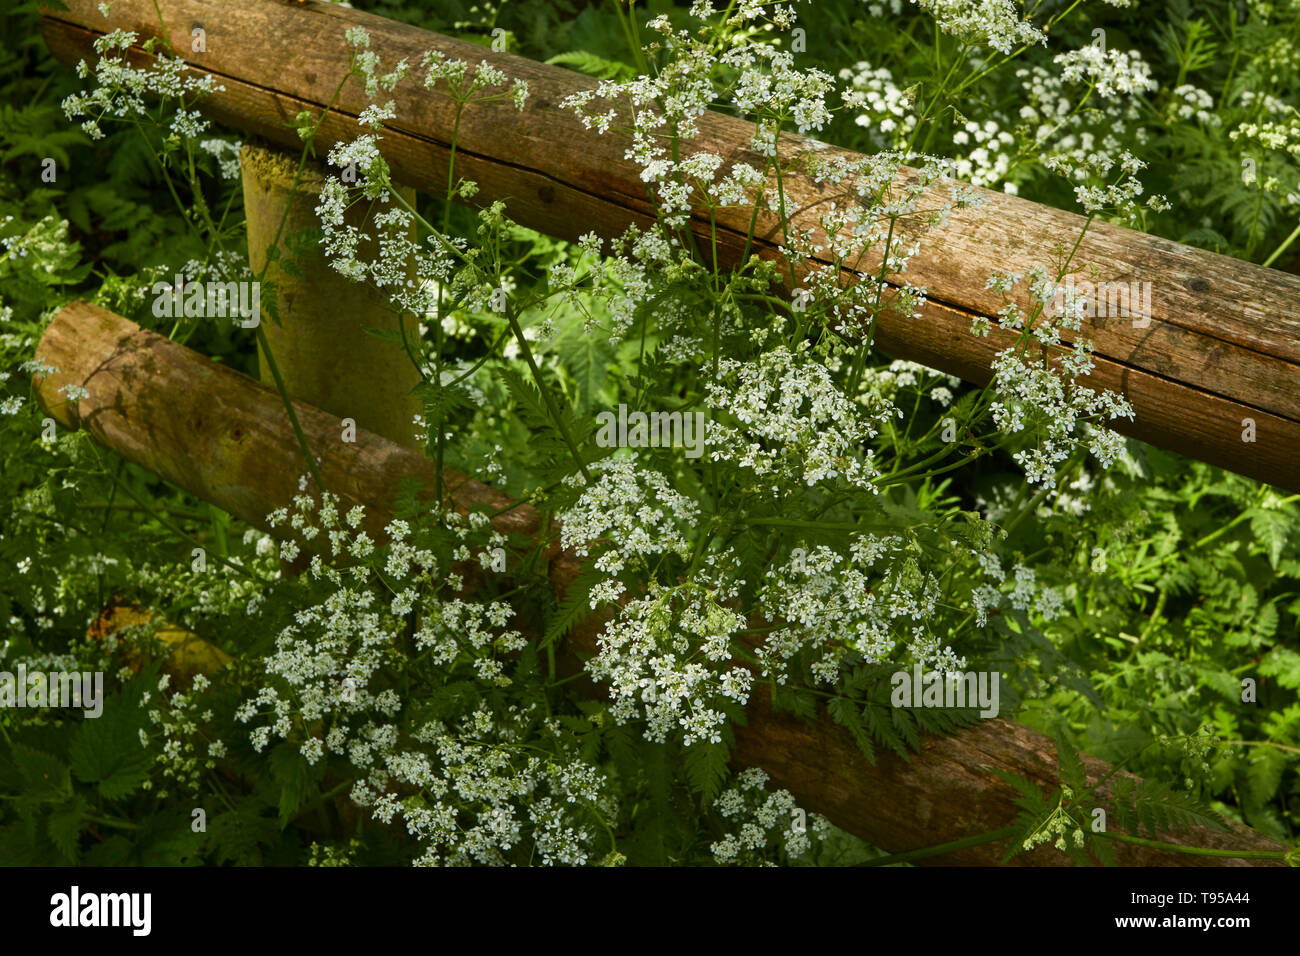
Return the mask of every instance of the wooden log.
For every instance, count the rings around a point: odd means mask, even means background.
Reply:
[[[60,425],[86,429],[102,445],[181,488],[266,531],[269,511],[288,505],[308,468],[277,392],[98,307],[80,301],[63,309],[43,337],[37,354],[59,370],[36,385],[43,405]],[[403,478],[412,477],[434,488],[434,464],[423,457],[358,427],[355,442],[343,441],[340,418],[297,401],[294,408],[327,490],[339,496],[341,510],[367,505],[365,528],[374,540],[384,539],[385,511],[395,501]],[[450,469],[443,470],[450,501],[462,511],[481,505],[498,511],[514,504],[508,496]],[[536,535],[539,521],[532,509],[521,505],[498,518],[501,531]],[[56,389],[71,381],[85,386],[91,395],[70,403]]]
[[[98,307],[80,301],[62,309],[45,332],[36,355],[59,370],[35,382],[39,401],[63,426],[84,429],[108,449],[254,525],[266,528],[265,516],[297,493],[297,476],[306,469],[277,392]],[[736,761],[768,770],[775,786],[787,789],[805,806],[877,846],[901,853],[1007,827],[1015,817],[1014,792],[990,773],[989,766],[1015,770],[1047,789],[1054,788],[1055,752],[1051,739],[1003,719],[990,720],[949,737],[926,740],[925,750],[908,761],[883,753],[874,767],[865,760],[849,733],[822,714],[813,724],[770,710],[760,693],[750,707],[747,726],[737,728]],[[339,441],[339,419],[299,402],[295,409],[328,489],[342,496],[344,506],[367,505],[367,529],[379,543],[402,478],[413,477],[432,487],[433,465],[425,458],[361,429],[354,444]],[[1202,831],[1165,835],[1166,840],[1220,849],[1277,851],[1280,843],[1236,825],[1230,832]],[[1117,858],[1126,865],[1236,865],[1260,862],[1177,854],[1117,843]],[[443,473],[457,507],[507,508],[509,497],[448,469]],[[999,863],[1005,847],[987,843],[923,862],[980,865]],[[531,535],[541,534],[537,513],[522,504],[495,518],[499,530]],[[548,563],[550,578],[560,591],[571,583],[581,563],[572,554],[558,553]],[[1014,858],[1019,865],[1060,865],[1069,861],[1048,847]],[[568,644],[569,656],[589,655],[596,649],[594,628],[583,627]],[[80,386],[89,394],[72,403],[57,391],[68,383]],[[1090,780],[1109,771],[1104,763],[1088,759]]]
[[[412,449],[421,447],[412,418],[424,408],[413,391],[421,377],[402,347],[368,333],[369,329],[401,336],[403,331],[399,318],[375,289],[348,279],[333,269],[319,249],[294,251],[287,239],[293,234],[313,235],[320,227],[314,213],[325,173],[310,162],[295,186],[297,159],[284,153],[247,145],[240,151],[250,269],[275,285],[279,324],[264,314],[265,334],[289,395]],[[367,225],[364,207],[349,210],[348,223],[364,233]],[[408,318],[404,331],[419,356],[419,330]],[[262,381],[273,385],[264,348],[258,347]],[[268,248],[275,244],[279,254],[267,269]],[[280,266],[285,260],[293,260],[292,272]]]
[[[637,170],[623,155],[628,142],[621,134],[589,134],[558,104],[566,95],[595,85],[581,76],[332,4],[242,0],[215,7],[203,0],[163,0],[157,5],[171,36],[187,36],[195,24],[207,30],[206,52],[176,51],[197,70],[213,73],[226,88],[200,105],[216,119],[286,145],[296,145],[296,132],[285,124],[302,109],[320,114],[346,70],[345,29],[358,25],[370,31],[370,46],[388,65],[435,50],[476,63],[482,58],[530,84],[531,94],[523,114],[507,102],[476,104],[461,119],[457,152],[458,174],[480,182],[479,202],[506,199],[510,216],[527,225],[569,240],[591,229],[607,235],[647,220],[652,211]],[[1093,384],[1122,391],[1136,409],[1136,421],[1118,426],[1134,437],[1294,491],[1300,491],[1300,278],[1109,224],[1093,223],[1072,259],[1082,280],[1151,282],[1151,322],[1140,328],[1127,319],[1097,319],[1084,329],[1097,348]],[[1006,338],[977,339],[968,333],[972,315],[993,316],[1002,304],[984,284],[994,270],[1024,271],[1073,246],[1085,221],[1077,215],[988,190],[976,190],[986,199],[982,209],[956,212],[946,228],[926,237],[907,277],[930,295],[920,320],[882,315],[875,340],[882,350],[982,383],[988,379],[991,353]],[[445,187],[454,107],[450,99],[405,82],[393,93],[398,115],[385,130],[383,149],[397,179],[419,189],[440,191]],[[118,0],[105,20],[92,0],[69,0],[70,11],[49,12],[43,21],[46,40],[56,56],[68,63],[93,56],[91,42],[108,30],[124,27],[148,38],[161,33],[153,0]],[[712,113],[702,118],[695,147],[762,166],[747,146],[754,127],[738,119]],[[830,203],[848,198],[792,169],[785,179],[795,226],[822,235],[819,219]],[[365,95],[350,82],[321,126],[319,147],[354,138]],[[744,210],[723,210],[717,222],[721,256],[729,262],[738,258],[749,222]],[[791,166],[812,147],[823,156],[855,156],[793,135],[782,138],[782,160]],[[777,256],[778,224],[761,215],[755,252]],[[691,227],[707,241],[710,222],[697,213]],[[1242,440],[1247,418],[1255,423],[1255,441]]]

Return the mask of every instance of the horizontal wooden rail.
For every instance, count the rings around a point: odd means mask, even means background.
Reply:
[[[591,230],[610,236],[634,221],[645,225],[652,211],[636,167],[624,157],[624,135],[587,133],[559,104],[566,95],[595,85],[583,76],[332,4],[268,0],[116,0],[106,20],[91,0],[69,0],[70,11],[49,11],[43,22],[48,46],[65,63],[93,57],[92,40],[113,28],[134,30],[143,38],[160,35],[158,9],[174,41],[201,26],[207,33],[204,53],[178,42],[178,53],[197,70],[214,74],[226,88],[200,105],[216,119],[293,148],[301,146],[289,121],[304,109],[319,116],[348,68],[344,30],[359,25],[370,31],[372,49],[390,66],[403,57],[415,65],[428,49],[476,63],[483,58],[530,84],[531,94],[522,114],[508,102],[475,104],[462,115],[456,154],[459,174],[480,183],[479,202],[505,199],[513,219],[569,240]],[[1107,224],[1093,222],[1071,262],[1081,280],[1151,282],[1151,322],[1140,329],[1129,319],[1099,318],[1086,326],[1098,356],[1092,383],[1123,392],[1136,409],[1136,421],[1117,425],[1134,437],[1294,491],[1300,491],[1300,277]],[[993,271],[1048,266],[1079,237],[1084,218],[998,192],[981,190],[984,207],[956,212],[944,229],[926,236],[906,275],[930,295],[921,319],[883,315],[875,339],[882,350],[982,383],[988,380],[990,361],[1005,337],[976,338],[968,333],[972,315],[994,316],[1003,303],[984,284]],[[436,193],[445,188],[454,103],[407,81],[394,92],[398,117],[386,126],[383,150],[397,180]],[[695,147],[762,166],[748,145],[753,125],[718,113],[703,118]],[[784,179],[797,227],[822,235],[819,218],[831,202],[850,199],[793,171]],[[356,83],[348,83],[320,130],[320,147],[353,138],[358,130],[355,118],[367,103]],[[723,210],[716,221],[721,252],[730,261],[738,259],[749,223],[744,210]],[[778,223],[763,215],[755,250],[763,256],[777,256]],[[783,137],[782,159],[791,164],[810,142],[794,135]],[[706,242],[711,232],[707,218],[696,215],[691,226]],[[1244,419],[1255,422],[1255,442],[1243,441]],[[851,154],[815,144],[821,156]]]
[[[295,495],[306,464],[276,391],[98,307],[80,301],[62,309],[45,332],[36,355],[59,371],[35,382],[41,405],[65,427],[84,429],[104,447],[256,526],[266,528],[265,516]],[[751,705],[747,726],[737,728],[737,762],[766,769],[776,786],[788,789],[807,809],[823,813],[837,825],[888,851],[906,851],[1006,828],[1016,815],[1012,790],[993,776],[990,766],[1015,771],[1047,789],[1055,787],[1055,745],[1049,738],[1003,719],[989,720],[949,737],[926,740],[924,751],[907,761],[883,752],[874,766],[866,761],[848,732],[823,715],[812,723],[769,710],[761,695]],[[327,488],[341,496],[344,506],[366,505],[366,530],[381,544],[398,487],[409,476],[433,488],[434,465],[424,457],[358,428],[355,442],[343,442],[340,418],[297,402],[296,413]],[[1277,851],[1281,844],[1238,825],[1230,832],[1199,830],[1166,836],[1169,841],[1222,849]],[[1117,843],[1117,859],[1125,865],[1242,865],[1248,861],[1171,853]],[[512,501],[501,492],[446,469],[443,476],[457,507],[503,509]],[[999,862],[1005,846],[987,843],[924,862],[987,865]],[[538,516],[523,504],[496,519],[500,531],[539,534]],[[570,584],[581,564],[573,555],[552,550],[547,570],[558,591]],[[569,667],[595,650],[595,628],[579,627],[568,643]],[[1062,865],[1069,860],[1048,847],[1014,858],[1017,864]],[[89,394],[71,403],[58,390],[71,383]],[[1086,758],[1090,780],[1110,771],[1102,761]]]

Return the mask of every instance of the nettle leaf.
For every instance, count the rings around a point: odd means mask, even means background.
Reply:
[[[89,809],[84,797],[77,795],[64,805],[52,811],[47,819],[47,830],[52,844],[69,862],[76,863],[79,853],[79,839],[85,812]]]
[[[208,832],[215,863],[232,863],[239,866],[258,865],[262,863],[261,846],[273,843],[278,836],[276,822],[260,813],[261,802],[251,797],[237,799],[234,810],[219,813],[209,821]]]
[[[133,848],[131,841],[119,834],[112,834],[105,837],[103,841],[95,843],[87,849],[81,860],[83,866],[107,867],[127,865],[130,861]]]
[[[87,718],[82,721],[69,745],[69,755],[73,772],[81,782],[96,784],[101,795],[110,800],[119,799],[135,791],[147,779],[153,760],[151,752],[142,745],[139,738],[140,712],[125,695],[117,695],[105,703],[102,715],[98,718]]]
[[[49,754],[15,743],[11,749],[12,760],[23,780],[23,797],[36,802],[62,801],[73,794],[69,768],[64,762]]]
[[[173,805],[159,810],[140,821],[140,829],[134,832],[136,843],[132,862],[145,866],[167,866],[198,865],[202,863],[202,850],[208,839],[208,834],[194,831],[189,807]]]
[[[0,827],[0,858],[7,867],[46,865],[50,862],[48,848],[20,822]]]

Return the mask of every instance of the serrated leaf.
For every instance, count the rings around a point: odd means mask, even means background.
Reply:
[[[300,752],[299,745],[285,740],[272,750],[269,759],[272,777],[279,788],[279,820],[281,828],[287,826],[305,802],[313,787],[313,783],[318,774],[318,768],[312,766]]]
[[[1247,779],[1250,797],[1255,804],[1263,805],[1272,800],[1277,793],[1288,764],[1287,756],[1284,752],[1271,747],[1259,747],[1253,756],[1247,772]]]
[[[1251,509],[1250,525],[1252,533],[1265,549],[1272,567],[1276,570],[1281,559],[1281,555],[1290,536],[1292,523],[1291,519],[1283,512],[1261,509]]]
[[[107,702],[102,717],[83,719],[69,745],[69,756],[74,774],[83,782],[96,784],[102,796],[111,800],[119,799],[133,792],[146,780],[153,761],[151,753],[142,745],[138,735],[138,723],[131,718],[138,716],[138,710],[130,706],[126,698],[120,696]]]
[[[574,378],[577,392],[576,410],[579,414],[588,415],[606,382],[608,366],[614,359],[614,349],[604,340],[585,334],[580,326],[576,327],[558,339],[557,348],[560,360]]]
[[[1084,768],[1078,754],[1063,736],[1057,736],[1056,741],[1059,775],[1060,781],[1065,785],[1077,791],[1083,791],[1086,787],[1086,778]]]
[[[1050,808],[1039,786],[1020,774],[994,767],[988,769],[1002,781],[1012,787],[1020,795],[1012,801],[1029,812],[1037,814],[1045,814],[1050,812]]]
[[[686,748],[685,759],[687,780],[693,790],[709,802],[717,797],[728,774],[728,767],[730,752],[725,743],[697,742]]]
[[[68,862],[76,863],[79,853],[79,840],[84,814],[88,808],[84,798],[77,794],[73,799],[51,812],[47,821],[47,830],[52,843]]]
[[[67,765],[52,755],[15,743],[11,749],[12,759],[24,781],[24,798],[36,802],[62,801],[72,794],[71,774]]]
[[[558,54],[545,61],[548,64],[568,67],[586,75],[601,79],[619,80],[628,79],[635,75],[635,71],[627,64],[603,58],[585,50],[575,50]]]
[[[261,846],[274,840],[277,833],[276,822],[256,813],[254,800],[245,798],[236,804],[235,810],[219,813],[209,821],[208,835],[213,847],[213,855],[217,863],[232,863],[239,866],[258,865],[262,862]]]
[[[590,606],[590,592],[593,587],[605,579],[602,573],[589,569],[581,574],[566,588],[564,596],[559,605],[548,618],[542,641],[543,647],[552,645],[565,635],[580,622],[595,613]]]
[[[875,765],[874,747],[870,734],[867,733],[859,714],[859,708],[855,702],[844,697],[836,696],[827,703],[827,710],[833,720],[851,733],[859,749],[871,765]]]

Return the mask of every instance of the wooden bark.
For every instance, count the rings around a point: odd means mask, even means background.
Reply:
[[[563,96],[595,85],[586,77],[330,4],[287,5],[276,0],[164,0],[158,5],[171,36],[184,38],[195,24],[207,30],[207,52],[177,51],[197,70],[212,72],[226,88],[200,105],[216,119],[292,147],[297,133],[286,125],[301,109],[320,115],[346,70],[345,28],[363,25],[371,34],[371,48],[390,66],[403,56],[414,65],[428,49],[476,63],[483,58],[531,84],[527,109],[519,114],[509,102],[475,104],[462,115],[456,156],[459,175],[480,182],[479,202],[506,198],[510,215],[526,225],[568,239],[591,230],[607,235],[648,219],[651,208],[634,165],[624,159],[625,137],[585,132],[572,115],[558,108]],[[1117,426],[1135,437],[1292,490],[1300,490],[1300,278],[1115,226],[1093,223],[1072,259],[1080,280],[1152,282],[1152,321],[1141,329],[1127,319],[1099,319],[1086,326],[1099,357],[1093,383],[1122,391],[1136,408],[1136,422]],[[927,236],[906,276],[928,290],[929,301],[918,321],[886,313],[877,329],[878,347],[981,383],[998,339],[980,340],[968,334],[972,314],[994,315],[1002,304],[984,285],[993,271],[1047,265],[1074,243],[1085,221],[1078,215],[980,189],[984,208],[956,212],[945,229]],[[385,130],[383,150],[398,181],[436,193],[445,188],[454,103],[407,81],[394,92],[398,116]],[[112,28],[134,29],[143,38],[161,33],[153,0],[119,0],[105,20],[90,0],[70,0],[71,12],[49,12],[43,23],[47,43],[65,63],[92,57],[92,40]],[[694,146],[762,167],[747,145],[753,125],[713,113],[703,118]],[[832,201],[850,201],[832,186],[819,186],[793,168],[785,179],[796,226],[821,236],[819,218]],[[321,128],[318,149],[357,135],[356,116],[367,103],[360,88],[349,82]],[[723,210],[717,222],[720,257],[733,262],[741,251],[749,219],[743,210]],[[762,216],[755,252],[774,257],[779,236],[773,217]],[[783,136],[782,159],[793,165],[810,140]],[[707,243],[710,222],[697,214],[691,228]],[[1256,441],[1243,442],[1244,419],[1255,421]],[[850,154],[816,145],[821,156]]]
[[[65,427],[83,428],[108,449],[254,525],[265,528],[265,516],[297,493],[304,462],[278,395],[267,387],[98,307],[80,301],[61,309],[43,336],[36,355],[59,371],[35,382],[40,403]],[[947,737],[926,740],[925,750],[908,761],[883,753],[874,767],[865,760],[850,735],[823,715],[811,724],[769,709],[760,694],[750,708],[747,726],[737,729],[737,762],[767,769],[775,785],[789,790],[808,809],[821,812],[839,826],[887,850],[902,852],[1005,828],[1014,819],[1013,792],[990,773],[989,766],[1015,770],[1049,790],[1055,783],[1055,746],[1046,736],[999,718]],[[433,463],[372,433],[358,430],[356,443],[342,443],[338,418],[299,402],[296,411],[327,488],[341,495],[344,507],[367,505],[367,529],[380,543],[401,479],[413,477],[432,487]],[[1167,835],[1172,842],[1238,850],[1279,850],[1281,844],[1238,825],[1230,832],[1204,831]],[[513,503],[506,495],[447,469],[443,476],[459,509],[485,505],[500,511]],[[1187,856],[1118,843],[1118,860],[1128,865],[1236,865],[1253,861]],[[541,533],[535,510],[521,504],[494,519],[502,531],[532,536]],[[986,844],[922,862],[982,865],[999,863],[1004,847]],[[581,562],[552,548],[548,573],[560,591],[571,582]],[[570,659],[594,651],[594,628],[579,628],[567,647]],[[1067,861],[1053,850],[1042,848],[1014,859],[1017,864],[1059,865]],[[71,403],[57,391],[68,383],[83,387],[89,395]],[[1090,780],[1108,771],[1104,763],[1088,759]]]

